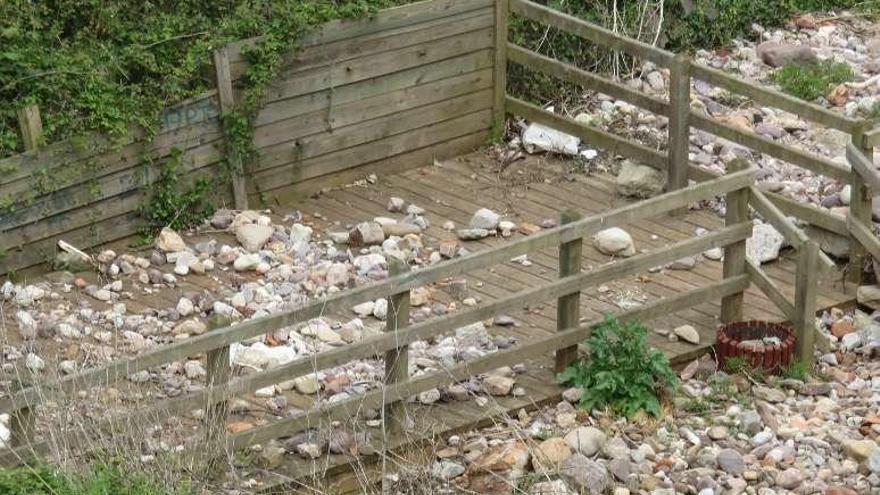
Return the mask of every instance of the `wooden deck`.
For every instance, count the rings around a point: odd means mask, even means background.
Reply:
[[[458,227],[466,226],[475,210],[485,206],[516,222],[538,224],[545,219],[557,219],[566,208],[591,216],[629,202],[616,194],[613,175],[566,174],[566,162],[531,156],[500,174],[482,151],[431,166],[381,178],[375,184],[337,189],[293,205],[284,205],[348,225],[379,216],[390,216],[385,207],[390,196],[398,196],[425,209],[431,225],[424,235],[426,247],[455,238],[455,233],[442,230],[443,223],[451,219]],[[552,355],[528,364],[528,372],[517,380],[527,391],[526,397],[497,399],[482,408],[472,402],[415,406],[417,429],[429,437],[476,427],[504,414],[558,400],[560,390],[552,380]],[[721,262],[703,259],[691,270],[661,270],[648,272],[584,291],[581,300],[581,320],[587,321],[621,309],[619,302],[625,300],[643,303],[696,288],[721,279]],[[706,352],[714,342],[715,329],[719,321],[720,301],[647,322],[651,345],[665,352],[678,365]],[[556,278],[557,252],[546,250],[529,256],[529,267],[515,260],[467,275],[469,294],[484,303]],[[723,219],[707,208],[636,223],[626,227],[634,238],[637,250],[648,250],[693,237],[699,229],[716,230],[723,225]],[[335,489],[357,489],[365,475],[364,464],[342,456],[333,456],[319,463],[295,459],[278,469],[282,475],[275,482],[294,479],[328,480],[333,473],[349,472],[334,478]],[[556,309],[554,300],[510,314],[520,325],[513,327],[490,327],[491,333],[511,335],[523,342],[555,330]],[[745,295],[745,318],[783,321],[782,313],[754,286]],[[844,292],[841,272],[828,275],[819,292],[818,308],[851,305],[854,298]],[[789,298],[794,296],[795,262],[785,250],[779,260],[763,267]],[[672,341],[652,330],[673,328],[686,324],[693,325],[701,335],[700,345]],[[614,261],[585,244],[583,270]],[[509,241],[502,237],[461,243],[472,252]]]
[[[351,186],[333,190],[295,204],[276,205],[273,209],[280,217],[292,210],[299,210],[320,230],[332,231],[379,216],[396,216],[385,210],[389,197],[397,196],[425,209],[431,225],[424,235],[425,247],[436,247],[440,241],[456,239],[455,233],[441,228],[449,220],[464,228],[477,208],[488,207],[519,223],[539,224],[544,219],[558,219],[561,212],[568,209],[590,216],[623,205],[629,201],[615,194],[614,176],[567,173],[569,163],[541,157],[529,157],[499,172],[496,163],[481,151],[427,167],[381,178],[375,184]],[[553,382],[551,355],[527,364],[527,372],[516,379],[526,393],[520,397],[495,398],[482,408],[474,400],[428,406],[409,404],[420,436],[404,436],[401,447],[423,438],[436,437],[486,424],[506,414],[558,400],[560,391]],[[721,278],[721,262],[703,259],[691,270],[654,270],[584,291],[581,300],[581,317],[584,322],[621,309],[620,302],[645,303],[700,287]],[[721,305],[716,302],[647,322],[651,344],[666,353],[674,363],[683,363],[706,351],[712,345]],[[469,294],[483,304],[557,277],[557,251],[545,250],[529,255],[527,265],[516,260],[470,273],[466,277]],[[699,229],[717,230],[724,220],[708,209],[690,211],[674,217],[668,215],[626,226],[639,250],[646,251],[693,237]],[[326,481],[332,474],[333,483],[356,489],[369,463],[343,456],[332,456],[309,462],[290,455],[287,462],[275,470],[279,475],[261,478],[267,485],[316,478]],[[217,270],[204,276],[182,277],[176,290],[164,290],[125,301],[130,313],[151,313],[176,306],[179,295],[206,291],[218,296],[228,296],[229,289],[256,275]],[[519,324],[513,327],[490,327],[490,332],[512,336],[522,342],[556,331],[556,301],[547,301],[510,314]],[[854,299],[843,291],[841,273],[830,274],[819,292],[819,308],[850,305]],[[794,262],[784,250],[780,260],[764,266],[767,273],[790,298],[794,292]],[[754,287],[746,294],[746,319],[782,320],[782,314]],[[671,341],[652,330],[669,329],[685,324],[693,325],[701,334],[700,345]],[[244,397],[255,406],[237,417],[260,425],[275,421],[259,399]],[[583,271],[615,261],[584,244]],[[461,243],[469,251],[484,250],[524,235],[516,232],[510,239],[496,238]],[[289,405],[308,410],[316,398],[285,391]],[[190,244],[211,237],[223,242],[235,242],[231,235],[217,233],[187,239]],[[453,302],[453,298],[438,287],[433,294],[438,301]],[[39,350],[42,356],[60,355],[66,348]],[[75,291],[63,296],[73,302],[82,295]],[[90,301],[99,310],[104,303]],[[92,280],[94,273],[80,274]],[[117,246],[117,251],[127,251],[126,246]],[[7,337],[13,339],[17,332],[8,332]],[[124,279],[127,290],[132,281]],[[171,265],[161,268],[171,273]]]

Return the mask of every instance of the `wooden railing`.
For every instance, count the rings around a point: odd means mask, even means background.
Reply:
[[[556,351],[557,370],[575,359],[574,346],[588,335],[594,322],[579,324],[578,305],[580,291],[692,255],[713,247],[725,247],[728,259],[734,259],[731,249],[741,249],[753,229],[750,220],[740,217],[720,230],[650,252],[607,264],[587,272],[581,272],[581,240],[603,229],[669,213],[722,194],[742,198],[754,183],[754,169],[744,169],[643,201],[578,220],[576,214],[564,213],[560,227],[486,250],[411,272],[392,265],[392,275],[386,280],[318,300],[294,310],[246,321],[65,378],[21,390],[0,400],[0,411],[12,413],[14,429],[13,444],[18,446],[1,457],[8,463],[50,450],[47,440],[34,435],[34,419],[39,406],[97,387],[113,385],[138,372],[184,358],[207,353],[209,374],[206,388],[126,413],[126,422],[153,422],[194,409],[208,408],[209,429],[225,431],[226,409],[213,407],[238,395],[354,360],[384,356],[387,381],[378,389],[243,432],[228,436],[228,448],[239,448],[266,441],[330,419],[354,414],[357,410],[394,403],[426,390],[463,380],[471,376]],[[231,378],[228,355],[230,345],[327,314],[331,314],[380,297],[388,297],[391,307],[387,332],[346,346],[307,356],[262,372]],[[409,291],[425,284],[509,261],[513,257],[552,247],[560,249],[560,278],[470,310],[407,326],[406,307]],[[406,346],[412,342],[450,332],[467,324],[553,298],[558,301],[559,332],[437,372],[413,378],[407,375]],[[621,317],[645,319],[668,314],[723,297],[726,314],[733,315],[741,311],[741,300],[729,298],[745,291],[749,277],[741,270],[731,270],[718,282],[622,313]],[[400,420],[400,408],[388,407],[383,418],[392,426]],[[88,434],[78,431],[70,443],[86,445],[87,438],[75,439]]]
[[[866,242],[870,252],[880,254],[880,245],[870,230],[870,194],[855,191],[863,179],[851,167],[772,140],[713,119],[690,109],[690,79],[698,79],[746,96],[759,103],[794,113],[805,119],[851,135],[854,143],[866,143],[880,132],[865,133],[866,121],[846,117],[822,107],[693,62],[686,57],[614,33],[604,28],[528,0],[509,0],[509,12],[580,37],[609,49],[620,50],[637,59],[649,60],[670,70],[669,99],[662,99],[509,42],[506,47],[507,61],[622,100],[669,119],[667,152],[660,151],[605,131],[547,111],[510,95],[506,96],[507,112],[581,138],[590,145],[637,160],[667,173],[667,190],[681,189],[688,179],[699,181],[712,180],[716,174],[690,164],[688,158],[690,128],[698,129],[837,180],[853,185],[852,212],[848,228],[847,220],[820,208],[798,203],[781,195],[763,191],[753,186],[738,196],[734,205],[728,204],[728,224],[748,220],[749,207],[778,230],[798,253],[798,266],[795,297],[791,302],[759,265],[745,258],[741,245],[734,258],[725,260],[724,269],[726,277],[745,272],[798,330],[799,355],[804,359],[812,358],[817,280],[823,270],[836,265],[788,216],[850,238],[851,279],[858,281],[856,273],[861,274],[864,258],[861,253]],[[861,168],[874,170],[869,161],[862,160]],[[853,217],[862,219],[861,223],[852,221]]]
[[[851,186],[854,201],[859,198],[858,203],[851,203],[858,208],[852,208],[847,219],[847,227],[852,237],[866,253],[871,255],[876,260],[880,260],[880,241],[873,231],[871,200],[874,196],[880,194],[880,173],[873,165],[873,147],[870,143],[870,138],[866,135],[861,147],[851,142],[847,146],[847,158],[853,170]],[[864,252],[858,254],[864,257]]]
[[[651,319],[721,298],[723,322],[742,318],[743,292],[754,282],[797,328],[800,357],[811,358],[815,328],[816,282],[821,266],[832,263],[787,215],[792,215],[829,230],[851,235],[877,256],[880,246],[859,209],[846,221],[774,194],[763,193],[754,186],[754,169],[740,161],[733,161],[724,175],[716,176],[687,162],[689,129],[695,127],[810,169],[853,183],[853,201],[869,197],[868,187],[876,188],[880,182],[863,151],[870,139],[863,132],[863,123],[692,63],[686,59],[526,0],[498,0],[495,21],[506,27],[508,11],[670,68],[672,75],[671,100],[662,100],[505,41],[506,29],[497,28],[496,59],[502,68],[510,61],[613,96],[670,118],[668,152],[662,152],[547,111],[507,94],[505,70],[495,70],[495,100],[509,112],[580,137],[592,144],[666,171],[670,179],[667,193],[585,218],[566,212],[557,228],[415,271],[393,264],[389,279],[316,300],[297,309],[239,323],[71,376],[20,390],[0,400],[0,411],[12,414],[14,448],[4,453],[0,460],[10,463],[50,450],[50,442],[35,433],[34,426],[40,407],[97,387],[113,385],[135,373],[191,356],[208,355],[208,387],[126,413],[127,422],[153,422],[198,408],[208,409],[206,429],[225,432],[227,409],[220,406],[232,397],[358,359],[384,358],[386,381],[377,389],[226,437],[227,448],[241,448],[317,425],[323,420],[352,416],[367,407],[383,409],[383,419],[393,432],[403,413],[398,403],[417,393],[549,353],[555,353],[557,370],[574,360],[576,344],[588,336],[596,321],[579,324],[578,304],[582,290],[717,247],[725,248],[722,280],[618,314],[623,318]],[[851,134],[861,148],[850,146],[853,169],[717,122],[689,110],[690,77],[697,77]],[[261,372],[233,378],[229,366],[229,346],[326,314],[331,314],[380,297],[388,297],[391,310],[386,332],[348,345],[301,358]],[[555,298],[558,308],[556,333],[436,372],[410,378],[406,362],[408,345],[502,313]],[[515,257],[548,248],[559,248],[559,278],[472,309],[409,325],[407,315],[408,291],[446,278],[503,263]],[[604,229],[680,211],[692,204],[726,194],[727,212],[723,229],[582,272],[582,239]],[[752,231],[749,206],[777,228],[798,252],[796,295],[791,302],[761,268],[745,258],[745,243]],[[504,116],[495,114],[496,126]],[[86,437],[86,431],[70,435]]]

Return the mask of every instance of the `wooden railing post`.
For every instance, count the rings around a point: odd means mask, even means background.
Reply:
[[[506,120],[505,100],[507,83],[507,51],[509,0],[496,0],[495,11],[495,50],[494,73],[494,93],[493,126],[494,137],[499,138],[503,137]]]
[[[730,226],[740,223],[749,221],[748,211],[749,193],[749,188],[743,188],[726,193],[726,207],[725,226]],[[746,241],[744,240],[729,245],[724,248],[723,271],[723,278],[726,279],[738,276],[746,273]],[[721,322],[726,323],[742,320],[744,292],[739,292],[723,297],[721,308]],[[732,160],[727,166],[727,173],[737,172],[748,168],[748,163],[743,160]]]
[[[214,51],[214,61],[216,77],[216,85],[221,115],[228,114],[235,110],[234,95],[228,53],[228,47],[226,46]],[[231,170],[231,175],[235,208],[239,210],[244,210],[248,209],[247,189],[243,161],[227,136],[226,144],[227,154],[226,159]]]
[[[688,182],[689,140],[690,88],[690,60],[686,54],[676,55],[670,68],[670,78],[669,95],[670,111],[668,125],[668,144],[667,193],[686,187]]]
[[[872,217],[872,201],[871,192],[860,174],[853,169],[850,173],[851,196],[849,214],[863,225],[870,226]],[[849,262],[846,273],[846,279],[857,285],[861,285],[867,256],[867,251],[856,238],[850,235]],[[873,159],[873,148],[866,145],[863,127],[852,135],[852,143],[869,158]]]
[[[818,261],[819,257],[819,245],[812,241],[807,241],[801,248],[797,260],[797,268],[794,298],[794,328],[797,335],[796,347],[797,351],[797,356],[802,362],[809,363],[813,362],[813,350],[816,345],[816,295],[819,271]]]
[[[384,360],[385,368],[385,382],[386,386],[405,381],[409,378],[409,366],[408,345],[400,345],[386,352]],[[386,332],[396,333],[408,325],[410,310],[410,291],[405,291],[393,294],[388,297],[388,309],[386,323]],[[395,401],[386,405],[384,413],[384,421],[386,430],[393,434],[402,432],[406,417],[405,405],[403,401]],[[388,260],[389,266],[389,276],[395,276],[409,271],[408,265],[400,259],[390,256]]]
[[[25,151],[30,151],[38,148],[42,140],[43,130],[39,109],[37,105],[28,105],[18,110],[18,118]]]
[[[214,444],[223,438],[228,417],[228,399],[225,388],[231,377],[230,346],[227,344],[207,352],[206,368],[207,374],[206,386],[208,391],[207,398],[208,403],[205,416],[207,440],[209,445]],[[226,327],[230,321],[226,318],[217,315],[209,322],[209,330]]]
[[[559,277],[563,278],[580,272],[582,263],[582,237],[574,240],[559,244]],[[562,331],[575,327],[579,324],[580,312],[580,292],[558,298],[557,305],[557,331]],[[577,345],[559,349],[555,353],[555,370],[558,374],[563,371],[577,359]],[[568,224],[579,220],[583,217],[578,213],[573,211],[566,211],[561,214],[560,224]]]
[[[20,447],[28,444],[34,437],[36,416],[35,412],[29,402],[22,405],[13,411],[10,418],[10,446],[15,447]],[[22,373],[29,373],[29,371],[22,371]],[[23,390],[27,386],[21,386]]]

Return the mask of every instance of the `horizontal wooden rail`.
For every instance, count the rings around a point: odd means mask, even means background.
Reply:
[[[669,245],[654,251],[611,262],[591,271],[559,279],[512,295],[477,308],[412,325],[393,334],[382,334],[370,337],[356,343],[300,358],[265,371],[236,378],[223,387],[201,390],[166,400],[126,416],[126,421],[161,421],[170,416],[186,412],[267,386],[359,359],[372,358],[392,349],[442,334],[465,325],[484,320],[498,314],[513,311],[535,302],[549,300],[576,293],[584,288],[599,285],[697,254],[711,248],[720,247],[749,238],[752,228],[752,223],[743,223]],[[23,456],[31,452],[44,453],[48,445],[37,443],[18,449],[18,455]]]
[[[479,252],[437,264],[427,268],[391,278],[310,303],[300,308],[240,323],[158,349],[148,351],[138,356],[113,362],[106,365],[55,381],[48,381],[37,388],[27,388],[0,400],[0,411],[9,412],[19,407],[30,406],[76,391],[124,379],[136,372],[264,334],[278,328],[289,326],[329,313],[348,310],[353,305],[424,285],[446,277],[458,275],[506,261],[520,255],[593,234],[600,230],[642,219],[654,217],[730,191],[747,187],[754,181],[754,168],[719,177],[712,181],[701,183],[602,213],[485,251]]]
[[[880,260],[880,241],[869,227],[850,215],[848,218],[848,230],[852,235],[875,259]]]
[[[794,248],[799,250],[810,240],[803,230],[798,227],[761,191],[754,186],[750,186],[750,204],[761,217],[779,231]],[[837,266],[825,253],[819,252],[819,261],[824,269],[830,270]]]
[[[669,67],[674,58],[674,54],[643,42],[617,34],[612,31],[545,6],[526,0],[510,0],[510,11],[513,13],[586,39],[592,42],[609,48],[623,51],[635,57],[650,60],[665,67]]]
[[[512,43],[508,43],[507,48],[509,61],[584,87],[618,98],[656,114],[668,115],[670,106],[668,102],[622,85],[593,73],[543,55]]]
[[[741,145],[804,168],[818,174],[824,175],[837,180],[845,182],[849,180],[850,167],[824,158],[815,156],[794,147],[779,143],[751,132],[747,132],[692,111],[690,115],[690,121],[692,126]]]
[[[667,166],[666,154],[643,145],[612,134],[598,128],[581,123],[567,117],[554,114],[534,105],[507,95],[506,102],[506,108],[507,112],[550,127],[580,138],[592,145],[603,149],[612,154],[618,154],[633,158],[660,170],[665,170]]]
[[[876,193],[880,193],[880,172],[874,168],[873,157],[867,157],[863,151],[850,142],[846,148],[846,154],[848,161],[851,165],[853,172],[858,174],[869,188],[870,188]]]
[[[404,400],[421,392],[467,379],[475,374],[484,373],[505,365],[523,362],[556,349],[578,344],[589,336],[592,328],[601,323],[601,318],[581,326],[556,333],[442,370],[332,404],[328,404],[305,413],[283,419],[265,427],[236,434],[230,438],[229,448],[234,449],[266,441],[320,424],[321,420],[327,420],[355,417],[366,408],[376,408],[393,401]],[[663,299],[632,310],[620,312],[616,316],[624,320],[631,319],[646,320],[666,315],[745,290],[749,284],[748,275],[741,275],[697,289]]]
[[[836,215],[814,205],[798,202],[777,193],[765,192],[759,190],[763,196],[772,202],[784,215],[793,216],[815,226],[843,236],[848,236],[849,232],[844,217]],[[695,166],[689,168],[689,178],[697,182],[703,182],[716,179],[720,174]]]
[[[711,84],[748,97],[763,105],[779,108],[813,122],[848,133],[856,131],[861,125],[861,121],[842,115],[818,105],[797,98],[751,81],[747,81],[717,69],[711,68],[704,65],[692,64],[691,69],[692,76]]]
[[[793,321],[795,314],[795,307],[793,303],[789,301],[776,284],[763,270],[760,266],[749,260],[746,261],[746,269],[752,283],[754,284],[780,309],[789,321]]]
[[[845,217],[831,213],[831,212],[820,207],[809,203],[800,202],[777,193],[764,192],[765,196],[769,199],[782,211],[787,215],[796,217],[800,220],[812,225],[846,237],[848,234]]]
[[[877,147],[880,143],[880,126],[877,126],[866,132],[865,132],[863,137],[864,141],[864,145],[867,147]]]

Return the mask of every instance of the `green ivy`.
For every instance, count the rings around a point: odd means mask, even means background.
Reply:
[[[180,166],[183,152],[177,148],[172,148],[170,157],[161,165],[159,176],[144,189],[149,199],[139,206],[139,212],[146,222],[141,228],[142,235],[147,239],[151,239],[156,232],[166,226],[176,230],[182,230],[196,224],[213,213],[214,207],[208,198],[214,188],[214,182],[208,179],[198,178],[192,186],[186,187],[181,182]],[[148,167],[150,163],[149,158],[144,158]]]
[[[651,348],[647,342],[648,330],[638,321],[622,322],[608,315],[603,323],[594,328],[587,342],[588,356],[572,364],[558,376],[558,381],[565,385],[580,388],[583,392],[578,406],[586,410],[609,408],[612,412],[629,417],[640,411],[646,411],[658,417],[661,413],[661,395],[678,387],[678,380],[667,359],[660,351]]]

